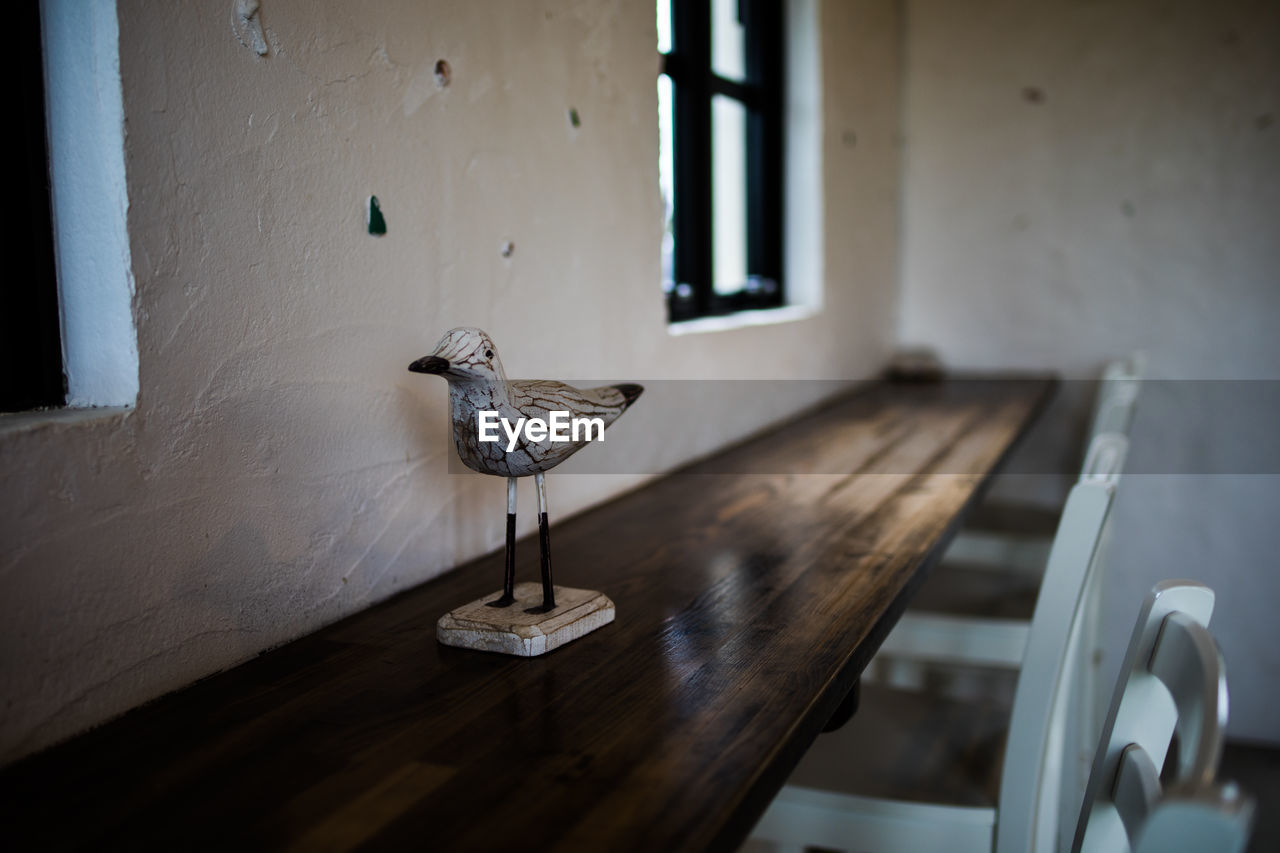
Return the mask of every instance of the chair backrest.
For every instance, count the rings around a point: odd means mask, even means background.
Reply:
[[[1029,851],[1053,847],[1056,839],[1057,800],[1064,729],[1061,700],[1070,670],[1068,659],[1087,584],[1114,495],[1115,483],[1099,479],[1078,481],[1069,494],[1052,547],[1029,630],[1027,644],[1015,694],[999,796],[996,847],[997,851]]]
[[[1046,775],[1037,820],[1044,827],[1057,823],[1057,839],[1038,841],[1041,850],[1059,850],[1069,846],[1103,720],[1104,704],[1110,696],[1110,685],[1102,686],[1100,676],[1103,650],[1100,646],[1102,597],[1106,587],[1107,559],[1113,526],[1111,515],[1104,523],[1069,644],[1067,661],[1057,702],[1053,709],[1052,725],[1043,771]],[[1118,484],[1128,453],[1130,439],[1119,433],[1105,432],[1091,438],[1080,480]]]
[[[1096,399],[1089,433],[1090,437],[1109,432],[1128,434],[1146,366],[1146,355],[1138,351],[1127,358],[1111,362],[1104,368]]]
[[[1227,713],[1226,673],[1217,646],[1207,629],[1214,602],[1213,590],[1192,581],[1163,581],[1146,597],[1133,633],[1103,728],[1076,828],[1072,850],[1101,851],[1203,849],[1193,846],[1159,847],[1160,840],[1182,831],[1184,843],[1194,832],[1219,839],[1247,838],[1252,805],[1229,789],[1213,787],[1221,752]],[[1161,789],[1160,772],[1175,730],[1179,737],[1178,763],[1168,797]]]
[[[1129,448],[1129,440],[1124,434],[1113,432],[1105,432],[1094,436],[1089,445],[1079,479],[1116,483],[1120,477]]]

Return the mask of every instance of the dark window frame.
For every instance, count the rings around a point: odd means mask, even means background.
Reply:
[[[675,285],[667,295],[670,322],[753,309],[778,307],[785,304],[783,270],[785,76],[784,72],[784,0],[738,0],[739,18],[744,27],[745,81],[726,80],[712,71],[711,0],[671,0],[672,50],[663,56],[663,72],[671,79],[673,92],[674,180],[673,219]],[[747,166],[745,175],[747,204],[747,282],[742,290],[729,294],[715,293],[713,264],[712,133],[711,105],[714,94],[739,100],[747,109]]]
[[[6,366],[0,390],[0,411],[7,413],[66,404],[66,381],[63,369],[60,312],[57,287],[52,222],[40,11],[39,3],[19,3],[14,13],[21,16],[17,49],[10,55],[11,79],[17,80],[20,88],[22,190],[26,206],[17,263],[0,290],[0,358]]]

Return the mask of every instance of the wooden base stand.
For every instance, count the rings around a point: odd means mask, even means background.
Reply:
[[[525,610],[542,604],[542,587],[539,583],[525,582],[514,587],[515,603],[505,608],[490,607],[487,603],[501,597],[500,591],[457,608],[441,617],[437,624],[437,639],[445,645],[529,657],[542,655],[613,621],[615,612],[614,603],[601,592],[555,586],[556,608],[548,613],[529,613]]]

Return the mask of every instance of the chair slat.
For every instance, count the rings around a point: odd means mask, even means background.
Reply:
[[[1228,711],[1228,699],[1225,666],[1215,641],[1206,628],[1184,613],[1172,613],[1164,619],[1147,669],[1162,682],[1171,693],[1178,715],[1176,727],[1180,745],[1177,784],[1191,788],[1199,788],[1211,785],[1221,757]]]
[[[1160,773],[1146,752],[1138,744],[1131,744],[1123,750],[1119,763],[1112,798],[1130,842],[1136,837],[1161,795]]]
[[[1255,807],[1253,799],[1243,795],[1234,784],[1226,784],[1188,797],[1168,796],[1154,808],[1146,824],[1140,831],[1132,853],[1169,853],[1180,850],[1220,853],[1241,853],[1248,844]]]

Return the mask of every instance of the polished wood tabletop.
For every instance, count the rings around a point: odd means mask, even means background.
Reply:
[[[433,628],[440,614],[492,591],[502,575],[503,554],[496,552],[303,639],[132,712],[121,719],[0,772],[0,845],[7,849],[552,850],[667,851],[735,848],[841,702],[982,489],[1053,392],[1049,379],[874,383],[789,423],[552,527],[557,583],[603,590],[617,603],[617,621],[542,658],[523,659],[441,646]],[[518,577],[537,577],[537,543],[526,540],[518,550]]]

